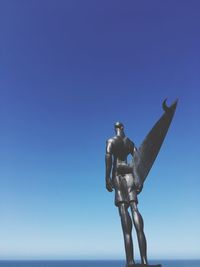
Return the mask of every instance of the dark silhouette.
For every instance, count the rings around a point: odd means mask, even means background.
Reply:
[[[143,187],[143,184],[150,170],[159,151],[173,117],[176,107],[177,101],[169,107],[166,106],[166,100],[164,100],[163,105],[164,113],[149,133],[138,150],[137,149],[134,144],[124,133],[124,125],[120,122],[115,123],[115,136],[107,140],[106,149],[106,154],[105,158],[106,162],[106,187],[109,192],[115,190],[115,204],[118,208],[123,232],[126,256],[126,261],[127,267],[138,266],[148,266],[147,255],[147,244],[144,232],[144,226],[143,219],[138,209],[138,200],[137,196],[141,191]],[[132,221],[136,230],[142,265],[135,264],[133,253],[132,230]],[[129,154],[132,155],[132,162],[128,164],[127,159]],[[130,208],[132,220],[128,210]]]

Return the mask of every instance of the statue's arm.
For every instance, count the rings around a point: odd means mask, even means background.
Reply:
[[[137,154],[137,149],[134,143],[131,141],[131,154],[134,159],[134,156],[136,152]]]
[[[108,140],[106,144],[106,153],[105,157],[106,171],[106,187],[109,192],[112,192],[113,188],[112,186],[112,182],[110,176],[111,176],[112,162],[112,149],[113,143],[112,145],[112,140]]]
[[[133,164],[135,164],[134,161],[135,154],[139,152],[138,151],[137,148],[133,142],[132,143],[132,147],[131,154],[133,158]],[[143,184],[139,183],[140,182],[135,182],[135,184],[136,190],[138,194],[142,191],[143,187]]]

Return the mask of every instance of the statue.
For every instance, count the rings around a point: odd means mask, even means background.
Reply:
[[[144,229],[143,219],[138,209],[138,195],[142,190],[144,182],[153,164],[165,137],[176,109],[177,101],[175,101],[169,108],[166,104],[166,98],[163,102],[164,113],[145,138],[139,149],[137,149],[135,145],[124,133],[124,125],[120,122],[115,123],[115,129],[116,135],[113,137],[107,140],[106,147],[106,153],[105,157],[106,165],[106,187],[109,192],[115,191],[115,204],[118,208],[123,232],[126,256],[126,267],[147,266],[162,266],[160,265],[148,265],[147,254],[147,244]],[[132,222],[133,222],[137,235],[141,259],[141,264],[135,264],[133,253],[132,230]],[[127,163],[127,156],[132,154],[132,163]],[[130,208],[132,220],[128,210]]]

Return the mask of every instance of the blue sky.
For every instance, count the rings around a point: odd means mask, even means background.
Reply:
[[[0,167],[0,259],[124,259],[124,251],[121,227],[117,209],[114,205],[114,194],[106,192],[104,181],[105,177],[104,164],[105,140],[113,135],[113,123],[119,120],[124,123],[127,135],[139,146],[150,129],[162,113],[161,104],[164,98],[168,97],[168,104],[179,98],[178,108],[168,134],[157,159],[147,179],[142,193],[139,198],[139,208],[145,220],[145,230],[148,242],[148,254],[150,258],[200,258],[200,219],[199,210],[200,196],[199,192],[200,180],[199,142],[200,130],[199,120],[200,110],[199,100],[200,76],[200,32],[199,1],[92,1],[71,0],[65,1],[0,1]],[[135,253],[138,258],[137,242],[134,235]]]

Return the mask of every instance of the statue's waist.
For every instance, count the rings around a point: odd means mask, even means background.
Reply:
[[[115,169],[117,173],[122,174],[132,173],[133,171],[132,165],[131,167],[129,164],[121,163],[117,163],[116,168],[117,169]]]

